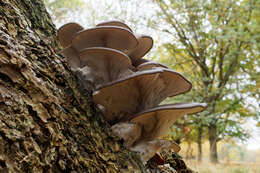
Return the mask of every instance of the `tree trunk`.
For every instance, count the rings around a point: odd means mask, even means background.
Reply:
[[[218,163],[217,147],[217,130],[215,125],[210,125],[209,128],[209,133],[210,149],[210,161],[213,163]]]
[[[198,162],[201,162],[202,160],[202,128],[200,125],[198,128],[198,135],[197,139],[198,147]]]
[[[114,137],[109,134],[109,126],[92,103],[91,96],[87,89],[83,89],[70,72],[66,63],[62,57],[56,53],[57,47],[56,30],[41,0],[0,0],[0,172],[118,172],[140,172],[143,168],[142,164],[136,154],[130,152],[123,147],[120,140]]]

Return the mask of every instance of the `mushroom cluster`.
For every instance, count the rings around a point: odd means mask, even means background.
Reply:
[[[117,21],[111,21],[98,24],[95,28],[85,29],[77,23],[69,23],[62,26],[58,31],[58,38],[63,48],[62,52],[71,68],[72,72],[83,82],[83,85],[93,91],[93,100],[103,112],[105,118],[111,125],[112,132],[124,140],[124,145],[131,150],[139,152],[143,162],[147,161],[161,150],[173,149],[176,153],[181,149],[175,142],[161,139],[177,119],[185,115],[200,112],[207,106],[203,103],[181,103],[175,104],[159,105],[164,99],[188,92],[192,86],[190,82],[179,73],[171,70],[162,64],[144,59],[143,56],[152,48],[153,40],[150,36],[142,35],[135,35],[131,29],[124,23]]]

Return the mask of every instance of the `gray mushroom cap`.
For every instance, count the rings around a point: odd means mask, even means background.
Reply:
[[[58,37],[58,39],[62,47],[64,48],[68,47],[71,43],[71,41],[73,37],[73,35],[80,31],[84,29],[82,26],[76,23],[68,23],[59,28],[57,33]]]
[[[128,51],[127,53],[128,55],[131,59],[133,64],[134,64],[146,54],[149,52],[153,45],[153,41],[152,37],[146,35],[142,35],[138,37],[137,36],[138,42],[138,43],[137,47],[133,49]]]
[[[71,45],[79,52],[86,48],[93,47],[103,47],[112,48],[120,51],[125,52],[130,49],[132,49],[136,47],[138,43],[137,38],[127,29],[121,27],[111,26],[99,26],[101,27],[97,27],[81,31],[75,34],[72,40],[72,44]]]
[[[145,54],[149,52],[153,45],[153,41],[152,37],[145,35],[139,35],[141,36],[137,36],[138,44],[134,49],[130,49],[125,52],[131,59],[133,64],[137,63],[135,62],[142,58]],[[129,26],[122,22],[113,20],[115,21],[110,21],[97,24],[97,26],[115,26],[122,27],[128,30],[133,33],[133,32]]]
[[[129,26],[122,22],[121,21],[111,20],[112,21],[103,22],[96,25],[97,26],[116,26],[121,27],[127,29],[131,32],[133,32]]]
[[[141,125],[143,128],[141,140],[152,140],[157,139],[167,134],[168,131],[175,121],[181,117],[187,114],[191,114],[196,113],[203,111],[206,107],[206,103],[183,103],[181,104],[174,104],[157,106],[157,107],[146,110],[135,115],[133,117],[130,121],[131,123],[135,123]]]
[[[61,43],[65,49],[61,53],[66,57],[68,62],[73,70],[80,66],[79,53],[87,48],[94,47],[99,47],[112,48],[120,51],[125,52],[136,47],[138,43],[137,38],[128,30],[121,27],[111,26],[102,26],[89,29],[85,30],[82,30],[82,27],[77,24],[73,23],[65,25],[59,29],[59,36]]]
[[[184,93],[190,90],[191,86],[190,82],[186,79],[180,74],[176,72],[167,69],[158,68],[151,70],[140,71],[134,74],[107,84],[97,89],[93,94],[93,99],[96,104],[101,104],[105,109],[105,116],[108,121],[120,120],[121,121],[126,118],[128,119],[131,116],[136,113],[156,106],[167,97],[169,97]]]
[[[136,68],[138,71],[149,70],[153,69],[154,68],[161,67],[159,68],[164,68],[168,69],[168,67],[160,63],[152,61],[146,60],[146,62],[144,62],[137,66]]]

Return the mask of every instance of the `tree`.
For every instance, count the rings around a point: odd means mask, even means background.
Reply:
[[[198,130],[198,140],[199,151],[201,151],[201,138],[204,127],[208,128],[208,137],[210,144],[210,158],[212,162],[218,162],[217,153],[217,142],[225,138],[225,136],[233,136],[244,140],[248,134],[240,128],[240,124],[246,117],[254,115],[259,105],[247,101],[249,97],[253,99],[259,99],[251,94],[260,91],[256,86],[256,82],[259,77],[259,68],[257,67],[259,54],[259,41],[259,32],[253,29],[259,27],[256,21],[256,16],[260,7],[259,2],[254,0],[240,1],[188,0],[167,1],[161,0],[156,1],[160,10],[160,15],[166,24],[163,28],[171,37],[176,38],[171,40],[171,43],[166,44],[162,51],[169,57],[174,57],[168,61],[168,64],[172,64],[172,68],[182,70],[185,75],[195,83],[193,91],[188,97],[192,97],[195,101],[208,103],[208,109],[190,121],[196,125]],[[161,55],[162,59],[166,56]],[[185,100],[185,97],[180,99]]]
[[[21,1],[15,0],[11,1],[3,0],[0,4],[0,112],[0,172],[113,172],[128,171],[137,172],[142,170],[142,164],[134,153],[128,151],[121,144],[121,140],[110,135],[109,130],[109,125],[104,121],[103,117],[93,105],[90,92],[82,89],[70,72],[68,66],[62,57],[55,50],[59,49],[56,37],[56,30],[42,2],[43,1]]]

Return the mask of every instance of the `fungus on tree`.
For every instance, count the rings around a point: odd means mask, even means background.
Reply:
[[[79,59],[78,54],[86,48],[97,47],[101,47],[112,48],[120,51],[125,52],[130,49],[134,49],[138,44],[137,38],[132,34],[129,30],[122,27],[114,26],[101,26],[89,29],[84,30],[81,26],[75,23],[70,23],[61,27],[58,31],[58,38],[63,48],[62,54],[68,59],[68,62],[71,66],[72,70],[76,69],[79,64]]]
[[[179,146],[175,143],[171,144],[171,141],[163,140],[163,142],[160,138],[166,135],[169,129],[173,124],[176,120],[185,115],[195,113],[201,112],[206,106],[206,104],[200,103],[183,103],[181,104],[173,104],[158,106],[154,108],[146,110],[135,115],[128,122],[117,124],[112,127],[112,131],[118,136],[124,139],[126,146],[130,146],[129,148],[134,151],[139,151],[143,162],[146,162],[150,157],[148,156],[152,156],[157,152],[158,152],[162,149],[173,149],[176,153],[180,150]],[[136,136],[132,137],[132,134],[136,134]],[[139,132],[142,128],[141,133]]]
[[[140,71],[141,72],[135,72],[134,75],[126,76],[125,78],[114,81],[103,86],[97,89],[93,94],[93,99],[96,104],[100,104],[104,106],[105,110],[104,114],[107,120],[114,123],[125,120],[137,113],[156,106],[162,102],[165,98],[175,96],[186,92],[190,90],[191,86],[190,82],[185,79],[182,75],[176,72],[172,71],[168,69],[156,68],[156,69]]]
[[[116,26],[121,27],[127,29],[131,32],[133,33],[132,29],[127,25],[124,23],[119,21],[113,20],[109,21],[108,21],[97,24],[96,26]]]
[[[134,64],[139,60],[146,54],[149,52],[153,45],[153,40],[150,36],[144,35],[142,35],[137,37],[138,41],[138,44],[136,48],[131,50],[127,53],[128,55],[131,59],[133,64]]]
[[[88,67],[88,70],[84,70],[82,71],[83,75],[85,72],[85,78],[92,83],[95,87],[96,88],[100,87],[100,86],[118,79],[132,74],[133,73],[131,69],[132,67],[129,57],[122,52],[118,51],[114,49],[101,47],[90,47],[92,48],[87,48],[80,52],[79,56],[80,64],[80,68]]]
[[[110,21],[97,24],[96,28],[85,29],[76,23],[70,23],[61,27],[58,32],[58,38],[63,48],[62,54],[66,57],[69,64],[73,72],[85,87],[93,90],[93,101],[102,109],[105,119],[112,125],[111,129],[113,133],[123,139],[126,147],[133,151],[138,151],[144,163],[154,156],[159,157],[160,150],[167,150],[171,149],[177,152],[181,149],[174,141],[160,139],[165,135],[176,120],[184,115],[201,112],[206,106],[206,104],[200,103],[184,103],[163,105],[159,105],[164,99],[188,92],[191,88],[191,83],[183,76],[179,73],[171,70],[162,64],[144,59],[143,56],[152,48],[153,40],[151,37],[143,35],[139,36],[134,35],[133,32],[129,26],[119,21]]]
[[[126,50],[126,54],[131,58],[133,64],[137,64],[135,63],[140,60],[145,54],[149,52],[153,45],[153,41],[152,37],[145,35],[139,35],[141,36],[136,36],[138,41],[138,45],[134,48],[132,49]],[[128,30],[133,33],[132,29],[129,26],[122,22],[118,21],[107,21],[109,22],[105,22],[97,24],[96,26],[115,26],[124,28]]]
[[[150,140],[157,139],[166,135],[168,131],[168,129],[172,126],[175,121],[185,115],[197,113],[203,111],[206,106],[206,104],[202,103],[180,103],[178,104],[173,104],[161,105],[138,113],[131,118],[130,122],[133,123],[138,124],[143,127],[142,136],[141,135],[141,140]]]

